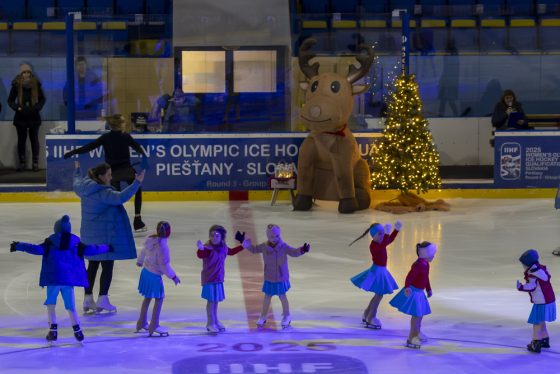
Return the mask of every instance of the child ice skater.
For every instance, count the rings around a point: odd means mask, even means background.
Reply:
[[[288,328],[291,322],[291,317],[289,309],[289,303],[286,294],[291,287],[289,279],[288,256],[294,257],[298,257],[309,251],[310,247],[308,243],[304,243],[302,247],[296,248],[291,247],[282,240],[280,227],[273,224],[268,224],[266,231],[267,241],[258,245],[253,245],[250,239],[243,241],[243,247],[252,253],[262,253],[264,265],[264,281],[262,289],[264,296],[261,315],[257,322],[257,327],[263,327],[266,322],[272,296],[277,295],[282,303],[283,316],[281,324],[283,328]],[[236,238],[240,235],[238,231]]]
[[[387,246],[393,242],[402,227],[401,221],[395,221],[395,230],[391,231],[391,225],[387,224],[384,228],[380,223],[374,223],[358,238],[352,242],[349,246],[367,235],[368,231],[372,239],[370,246],[370,252],[372,257],[373,265],[367,270],[351,278],[352,283],[359,288],[369,292],[373,292],[374,295],[364,312],[362,318],[362,323],[364,323],[366,328],[377,329],[381,329],[382,325],[377,316],[378,307],[384,295],[393,293],[394,290],[398,289],[398,286],[391,274],[387,269]]]
[[[540,353],[542,348],[550,348],[549,335],[546,326],[546,322],[551,322],[556,320],[556,312],[555,295],[550,280],[551,277],[545,265],[540,265],[538,251],[531,249],[524,252],[519,259],[524,269],[524,273],[525,285],[517,280],[517,290],[524,292],[528,292],[533,306],[527,323],[533,324],[533,337],[531,343],[527,344],[527,349],[532,352]]]
[[[201,274],[202,292],[201,297],[207,300],[206,313],[207,311],[207,323],[206,328],[208,332],[213,333],[221,332],[225,331],[225,328],[220,322],[217,315],[218,303],[226,299],[223,285],[225,272],[225,261],[226,257],[235,255],[244,249],[241,245],[230,249],[226,244],[226,229],[218,225],[212,225],[209,231],[209,240],[203,244],[199,239],[197,242],[197,257],[203,260],[203,266]]]
[[[418,258],[413,264],[406,278],[404,288],[390,301],[390,305],[396,308],[400,311],[411,316],[410,330],[406,345],[407,347],[417,349],[421,348],[421,342],[428,341],[421,331],[421,324],[423,316],[431,313],[430,305],[426,297],[426,294],[428,298],[432,296],[432,291],[429,280],[429,264],[433,259],[437,250],[436,244],[425,241],[416,245],[416,250]],[[424,289],[427,291],[424,295]]]
[[[71,234],[71,225],[69,216],[65,215],[54,223],[54,234],[50,235],[42,244],[38,245],[20,242],[12,242],[10,252],[21,251],[36,255],[42,255],[42,264],[40,276],[40,287],[47,287],[47,297],[44,303],[47,307],[48,315],[48,321],[50,328],[46,339],[50,344],[57,340],[57,332],[56,305],[58,294],[62,294],[65,307],[69,314],[75,338],[80,342],[84,340],[84,335],[80,327],[79,321],[75,306],[74,287],[88,287],[88,282],[84,260],[84,256],[95,255],[111,251],[112,247],[105,245],[86,245],[80,242],[80,238],[75,235]]]
[[[144,298],[141,308],[140,315],[136,327],[136,332],[148,331],[150,337],[155,333],[161,336],[168,336],[168,328],[159,325],[159,320],[163,302],[165,296],[162,275],[166,275],[170,279],[177,285],[181,282],[170,264],[170,253],[167,241],[171,233],[171,228],[169,223],[165,221],[161,221],[157,224],[156,233],[151,235],[146,238],[145,243],[137,262],[137,266],[143,267],[139,280],[138,291]],[[152,298],[155,299],[150,325],[147,322],[147,314]]]

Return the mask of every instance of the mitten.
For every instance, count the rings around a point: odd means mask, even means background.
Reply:
[[[522,285],[520,281],[518,279],[517,282],[516,286],[519,291],[523,290],[522,289]]]
[[[394,225],[395,229],[398,231],[400,231],[402,228],[402,222],[399,220],[397,220]]]
[[[239,243],[243,243],[245,239],[245,232],[241,233],[240,231],[237,231],[235,235],[235,240],[239,242]]]
[[[427,296],[429,299],[432,295],[432,290],[427,290]]]
[[[310,245],[308,243],[304,243],[304,244],[301,248],[302,253],[306,253],[309,252],[310,248]]]
[[[13,241],[10,246],[10,252],[14,252],[16,251],[16,247],[19,243],[20,242]]]

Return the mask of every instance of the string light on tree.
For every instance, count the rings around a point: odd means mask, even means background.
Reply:
[[[441,189],[441,178],[439,174],[439,155],[433,142],[432,135],[428,127],[428,122],[422,114],[422,105],[414,75],[401,75],[396,80],[388,100],[388,115],[386,119],[382,138],[373,157],[372,188],[377,189],[399,189],[403,194],[414,190],[418,193],[424,193],[431,189]]]

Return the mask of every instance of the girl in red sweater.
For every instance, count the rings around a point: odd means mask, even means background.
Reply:
[[[433,259],[436,253],[437,249],[436,245],[425,241],[416,245],[416,249],[418,258],[413,264],[406,278],[404,287],[389,303],[402,312],[411,316],[411,320],[409,336],[406,343],[406,347],[419,349],[421,341],[427,341],[426,337],[421,332],[421,324],[423,316],[431,313],[430,305],[427,299],[432,296],[432,291],[429,280],[429,264]],[[426,294],[424,292],[425,288]]]
[[[357,287],[365,291],[375,293],[364,312],[362,317],[362,321],[366,328],[381,329],[381,321],[376,317],[378,308],[384,294],[390,294],[399,287],[387,268],[387,246],[393,242],[402,227],[401,221],[396,221],[395,226],[395,230],[391,231],[391,225],[387,224],[384,228],[380,223],[373,223],[360,237],[353,241],[350,245],[362,238],[369,232],[372,238],[370,245],[370,251],[372,258],[373,264],[370,268],[351,278],[351,282]]]

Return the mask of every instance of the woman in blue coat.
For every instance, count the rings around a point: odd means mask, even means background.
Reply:
[[[75,193],[80,197],[82,214],[81,227],[81,238],[84,243],[91,244],[109,244],[114,248],[114,252],[85,257],[89,260],[87,271],[88,275],[89,287],[85,289],[84,312],[116,311],[116,307],[110,304],[108,297],[108,292],[112,279],[114,260],[120,260],[133,259],[137,257],[135,244],[128,216],[123,204],[131,198],[138,190],[144,178],[144,170],[136,176],[134,182],[122,191],[115,190],[111,185],[112,174],[110,166],[105,163],[99,165],[89,170],[86,177],[81,176],[79,162],[75,162],[76,169],[73,186]],[[99,296],[97,303],[93,300],[93,288],[99,264],[102,268]]]

